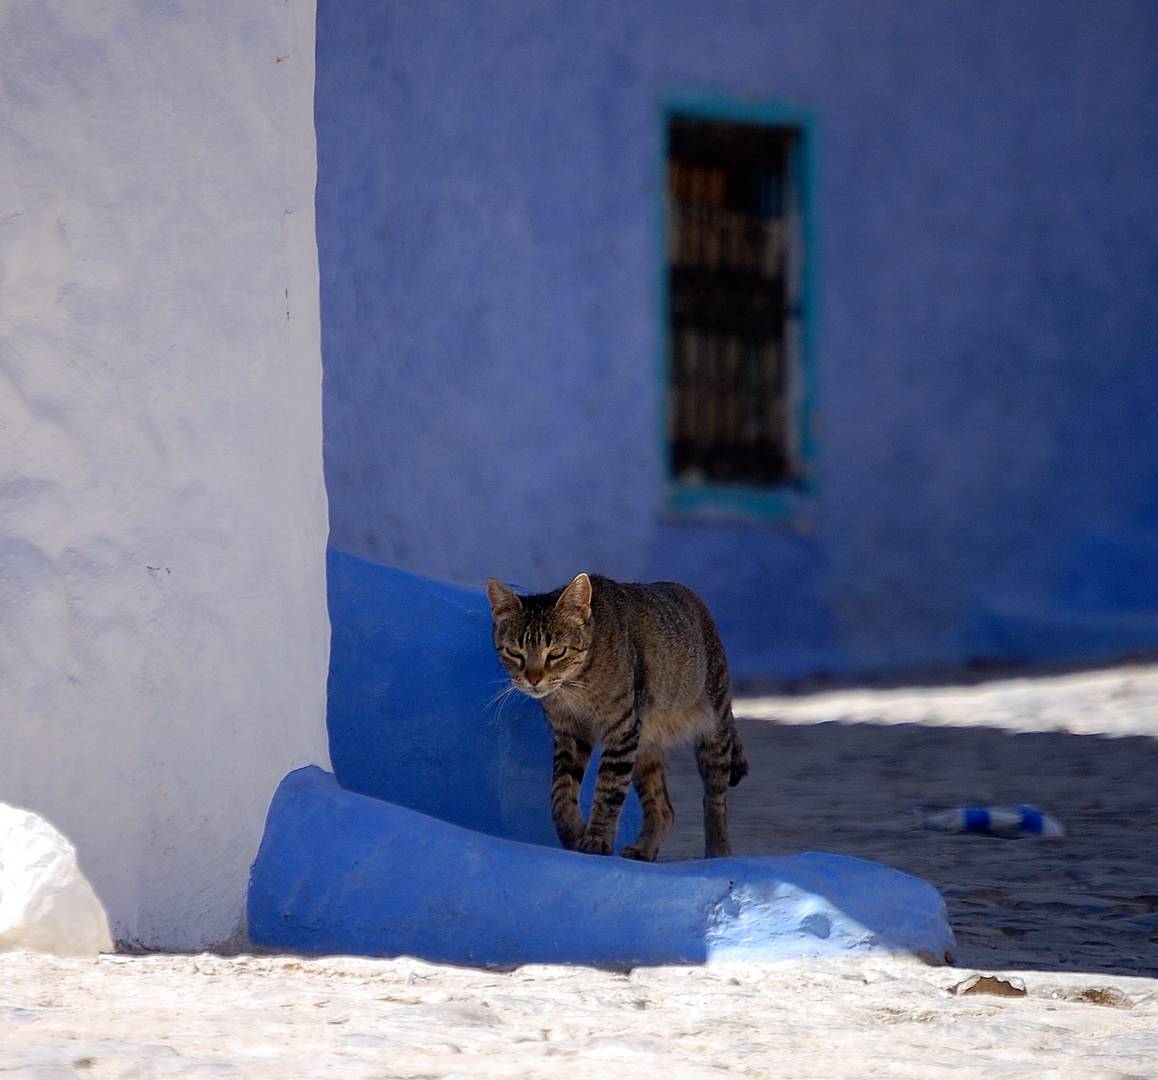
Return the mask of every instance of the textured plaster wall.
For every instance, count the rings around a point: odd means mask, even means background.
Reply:
[[[558,585],[582,566],[626,577],[678,576],[701,589],[715,609],[737,666],[747,673],[957,661],[973,655],[1038,656],[1158,643],[1158,205],[1153,196],[1158,153],[1158,9],[1146,0],[1095,4],[1050,0],[1013,4],[800,2],[380,3],[321,0],[318,31],[319,243],[322,277],[326,463],[334,544],[362,556],[469,584],[491,573],[535,586]],[[817,120],[819,496],[801,520],[778,524],[673,520],[662,511],[658,439],[660,102],[679,91],[781,102],[811,110]]]
[[[250,0],[222,5],[134,3],[129,0],[13,0],[0,6],[0,471],[0,799],[44,814],[72,840],[121,940],[191,949],[228,940],[241,929],[247,880],[270,797],[285,772],[305,763],[328,764],[323,707],[329,632],[323,591],[326,506],[321,467],[320,355],[313,197],[315,166],[312,114],[314,11],[312,0]]]

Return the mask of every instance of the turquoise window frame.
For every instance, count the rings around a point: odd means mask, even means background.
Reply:
[[[800,314],[799,396],[796,416],[799,431],[798,462],[802,475],[785,485],[765,488],[741,484],[686,485],[674,480],[668,431],[668,404],[670,380],[670,295],[667,267],[667,213],[659,213],[658,278],[660,330],[659,378],[660,382],[659,437],[665,489],[665,510],[679,516],[801,521],[810,518],[817,495],[816,399],[817,395],[816,328],[818,305],[818,241],[815,217],[817,121],[812,113],[777,101],[745,102],[726,98],[676,94],[663,101],[661,116],[660,190],[667,199],[668,135],[670,119],[677,117],[797,128],[799,136],[793,171],[800,202],[803,260]]]

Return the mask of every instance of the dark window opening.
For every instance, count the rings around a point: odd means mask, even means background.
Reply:
[[[673,479],[682,486],[735,485],[762,488],[780,487],[802,480],[799,421],[803,243],[800,154],[801,128],[673,116],[668,119],[668,203],[667,248],[669,303],[669,370],[668,440]]]

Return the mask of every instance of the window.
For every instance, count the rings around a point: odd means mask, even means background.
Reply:
[[[807,126],[802,122],[761,122],[673,111],[667,115],[667,446],[673,505],[679,509],[708,504],[775,508],[777,494],[807,488],[810,452],[810,366],[807,362],[806,238],[807,234],[806,178]]]

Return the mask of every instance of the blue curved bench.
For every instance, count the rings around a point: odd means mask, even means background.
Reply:
[[[490,609],[481,595],[331,552],[329,578],[332,643],[328,720],[334,775],[312,766],[287,775],[274,797],[249,887],[248,926],[254,945],[308,954],[414,955],[432,961],[482,965],[553,962],[619,965],[694,962],[723,958],[767,959],[855,950],[919,953],[939,960],[954,948],[943,901],[933,886],[889,868],[848,857],[821,855],[648,864],[562,851],[548,815],[552,741],[538,706],[522,697],[492,703],[506,683],[490,643]],[[632,838],[641,824],[637,802],[626,806],[619,841]]]
[[[953,946],[941,898],[930,884],[883,866],[847,857],[811,853],[782,858],[736,858],[652,864],[575,853],[487,836],[386,802],[342,790],[330,774],[310,766],[287,776],[276,794],[252,878],[249,902],[250,935],[260,945],[307,954],[413,955],[435,962],[480,965],[558,962],[626,966],[744,958],[761,960],[859,950],[923,953],[940,960]]]

